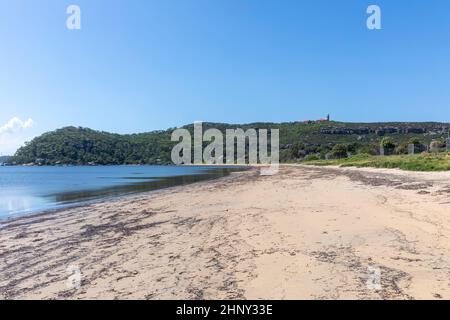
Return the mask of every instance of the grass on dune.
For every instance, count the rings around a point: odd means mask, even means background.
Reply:
[[[305,164],[318,165],[338,165],[342,167],[348,167],[352,166],[357,167],[393,168],[412,171],[446,171],[450,170],[450,154],[446,153],[441,153],[437,154],[429,154],[407,155],[377,156],[372,156],[365,154],[356,155],[348,158],[331,160],[320,160],[306,161]]]

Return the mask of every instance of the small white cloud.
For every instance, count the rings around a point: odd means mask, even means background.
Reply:
[[[31,118],[27,119],[26,121],[22,121],[21,119],[17,117],[12,117],[14,118],[10,119],[7,123],[0,127],[0,134],[8,133],[12,133],[16,132],[20,130],[29,128],[33,126],[34,122]]]

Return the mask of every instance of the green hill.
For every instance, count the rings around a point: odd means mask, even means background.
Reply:
[[[322,121],[311,122],[271,123],[256,123],[241,125],[235,125],[216,123],[203,123],[203,129],[216,128],[223,132],[227,129],[241,128],[245,130],[250,128],[261,129],[269,129],[278,128],[280,132],[280,161],[287,162],[300,160],[309,155],[322,158],[332,150],[334,146],[338,145],[353,154],[358,153],[376,154],[381,139],[387,136],[391,138],[395,145],[395,152],[399,154],[407,152],[406,144],[413,140],[424,148],[433,140],[437,140],[443,144],[450,124],[429,122],[423,123],[350,123]],[[167,130],[136,134],[121,135],[78,127],[66,127],[42,135],[34,139],[18,150],[8,162],[18,164],[36,163],[52,165],[57,164],[171,164],[171,151],[176,142],[170,141],[173,128]],[[193,132],[193,125],[183,127]]]

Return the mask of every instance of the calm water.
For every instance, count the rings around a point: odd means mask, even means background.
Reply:
[[[105,198],[152,190],[195,182],[220,177],[241,169],[235,168],[168,166],[105,166],[87,167],[80,166],[76,167],[0,167],[0,219],[52,209],[55,209]]]

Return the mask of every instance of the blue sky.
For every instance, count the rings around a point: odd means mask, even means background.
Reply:
[[[328,112],[335,120],[364,122],[379,121],[448,121],[450,117],[450,1],[398,0],[393,1],[333,0],[145,0],[94,0],[0,0],[0,154],[11,153],[26,140],[46,131],[69,125],[83,126],[119,133],[141,132],[183,125],[197,120],[236,123],[263,121],[292,121],[324,117]],[[382,12],[382,30],[369,31],[366,27],[366,8],[371,4],[380,5]],[[76,3],[81,9],[81,30],[67,30],[66,25],[66,7]]]

